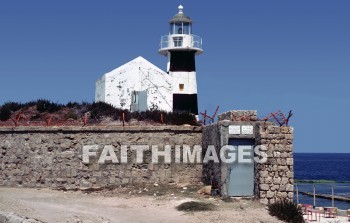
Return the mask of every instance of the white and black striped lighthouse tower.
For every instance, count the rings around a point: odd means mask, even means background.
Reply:
[[[162,37],[159,51],[160,54],[168,57],[167,71],[172,78],[173,106],[173,111],[187,111],[196,115],[198,115],[197,85],[196,76],[195,55],[199,55],[203,52],[202,47],[202,38],[193,34],[192,25],[192,20],[183,13],[183,6],[178,6],[179,12],[169,21],[170,25],[169,35],[168,35]]]

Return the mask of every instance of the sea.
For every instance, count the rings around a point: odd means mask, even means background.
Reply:
[[[300,203],[310,204],[314,205],[313,196],[302,195],[301,193],[296,194],[296,188],[300,192],[309,192],[313,193],[314,187],[316,194],[332,195],[332,187],[335,195],[350,198],[350,153],[294,153],[294,176],[296,180],[294,190],[295,188],[294,200]],[[316,198],[316,202],[315,206],[332,207],[332,200],[321,198]],[[350,209],[350,202],[339,201],[335,200],[334,202],[334,206],[340,209]]]

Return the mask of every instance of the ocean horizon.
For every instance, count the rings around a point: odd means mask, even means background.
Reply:
[[[314,185],[315,187],[316,194],[332,195],[332,187],[336,196],[350,197],[350,153],[294,153],[294,169],[295,191],[297,187],[299,191],[312,193]],[[316,206],[332,206],[332,201],[328,199],[318,198],[316,200]],[[306,203],[313,204],[313,197],[299,194],[299,203]],[[343,209],[350,209],[350,202],[335,201],[333,206]],[[296,201],[297,197],[295,193],[294,200]]]

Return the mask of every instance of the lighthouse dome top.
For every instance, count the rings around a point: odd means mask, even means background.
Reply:
[[[188,23],[192,23],[192,19],[191,21],[190,17],[186,16],[183,12],[183,6],[181,5],[178,7],[179,11],[179,12],[170,19],[169,23],[174,23],[181,22]]]

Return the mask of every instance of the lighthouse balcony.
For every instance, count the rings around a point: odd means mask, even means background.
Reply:
[[[173,34],[171,35],[166,35],[161,37],[161,39],[159,53],[163,55],[167,55],[167,52],[170,50],[182,51],[187,50],[195,50],[197,55],[202,53],[203,52],[202,45],[202,39],[200,36],[184,34]]]

